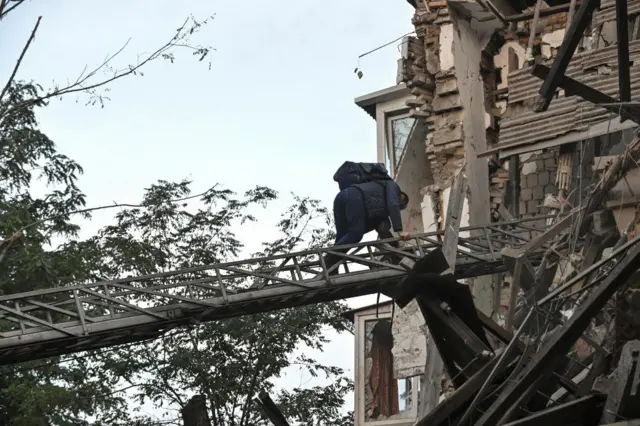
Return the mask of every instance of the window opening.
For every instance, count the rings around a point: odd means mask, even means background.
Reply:
[[[413,124],[415,119],[411,117],[402,117],[402,118],[391,119],[391,125],[392,141],[394,160],[394,167],[397,169],[404,153]]]
[[[410,413],[412,406],[413,387],[410,379],[395,379],[393,369],[393,356],[392,351],[393,345],[392,326],[390,318],[379,318],[365,321],[365,378],[364,382],[365,390],[364,406],[365,422],[398,419],[407,417]]]
[[[384,142],[385,148],[385,159],[387,168],[391,175],[395,177],[404,155],[412,129],[416,121],[415,118],[409,116],[407,108],[400,111],[395,111],[385,114],[385,138]]]

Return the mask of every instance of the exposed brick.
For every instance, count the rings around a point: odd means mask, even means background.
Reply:
[[[527,202],[527,212],[530,213],[537,213],[539,201],[533,200]]]
[[[522,215],[526,213],[526,202],[522,201],[520,202],[519,211],[520,215]]]
[[[526,176],[527,185],[525,185],[529,188],[534,188],[538,186],[538,178],[537,174],[534,173]]]
[[[543,200],[545,193],[544,195],[543,186],[538,186],[534,188],[533,189],[533,199],[536,200]]]
[[[549,159],[545,159],[544,162],[545,167],[548,168],[555,167],[556,165],[556,159],[554,158],[547,158]]]
[[[525,189],[522,189],[520,195],[521,200],[524,201],[529,201],[533,199],[533,190],[529,188]]]
[[[546,171],[538,173],[538,184],[542,186],[549,184],[549,172]]]
[[[536,167],[538,171],[541,171],[545,169],[544,160],[540,159],[536,160]]]

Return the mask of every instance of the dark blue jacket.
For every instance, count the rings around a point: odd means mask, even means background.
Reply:
[[[392,227],[395,232],[400,232],[403,230],[402,226],[400,208],[400,196],[401,192],[400,187],[393,181],[387,180],[351,185],[360,190],[363,196],[367,214],[367,218],[370,223],[383,220],[389,217],[391,220]]]

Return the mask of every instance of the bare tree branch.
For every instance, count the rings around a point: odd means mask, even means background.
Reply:
[[[6,93],[9,89],[25,56],[26,53],[35,37],[38,28],[42,18],[41,16],[38,18],[29,38],[23,49],[9,78],[7,82],[4,87],[0,93],[0,101],[3,99]]]
[[[86,74],[86,67],[74,82],[62,88],[56,87],[46,93],[8,107],[0,115],[0,121],[20,109],[57,97],[79,92],[85,92],[93,96],[93,103],[103,102],[104,98],[96,93],[96,90],[126,76],[141,74],[140,69],[149,63],[160,58],[173,62],[175,59],[171,51],[174,48],[185,48],[192,50],[192,54],[200,56],[198,60],[202,61],[212,49],[211,47],[193,46],[188,43],[189,38],[203,25],[207,23],[211,16],[202,22],[198,22],[191,15],[181,25],[171,39],[141,61],[124,69],[114,70],[110,77],[94,83],[89,81],[101,71],[111,71],[110,63],[124,51],[130,41],[129,39],[115,54],[109,56],[98,66]]]
[[[9,0],[1,0],[0,3],[0,20],[13,10],[23,3],[26,0],[14,0],[13,2],[14,4],[7,9],[5,11],[5,7],[9,4]]]
[[[107,209],[127,207],[130,208],[146,208],[150,205],[122,203],[114,203],[114,204],[88,208],[73,211],[55,216],[47,217],[29,224],[25,226],[15,233],[14,235],[23,233],[26,230],[34,226],[40,225],[45,222],[61,218],[72,215],[80,214]],[[216,185],[204,192],[178,199],[174,199],[166,201],[168,203],[174,203],[181,202],[197,198],[203,196],[217,187],[217,183]]]

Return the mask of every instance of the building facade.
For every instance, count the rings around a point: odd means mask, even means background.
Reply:
[[[634,122],[560,89],[546,111],[535,112],[542,80],[532,74],[533,64],[551,65],[561,45],[577,3],[540,1],[537,18],[534,0],[452,0],[446,1],[408,0],[416,10],[412,20],[416,34],[402,40],[396,85],[358,98],[354,102],[376,121],[378,162],[384,162],[411,201],[403,217],[405,229],[413,233],[443,230],[448,200],[455,177],[463,173],[469,181],[461,226],[480,225],[522,217],[543,217],[552,212],[581,205],[593,189],[596,182],[612,159],[625,153],[637,126]],[[415,304],[400,312],[391,303],[351,313],[356,329],[356,425],[411,424],[434,405],[424,403],[424,392],[420,392],[433,377],[425,377],[425,363],[428,358],[428,333]],[[566,75],[616,98],[618,91],[618,69],[615,1],[602,0],[570,63]],[[393,365],[392,410],[371,411],[371,372],[373,368],[371,341],[377,320],[392,318],[393,339],[405,349],[403,359],[388,361]],[[618,229],[637,233],[640,169],[634,168],[609,191],[604,204],[612,212]],[[471,283],[477,308],[501,323],[513,300],[510,274],[478,278]],[[640,60],[640,0],[629,0],[629,42],[632,100],[639,102]],[[555,281],[561,280],[576,264],[574,260],[561,260]],[[446,380],[439,384],[439,400],[447,396]],[[388,356],[400,356],[397,349],[391,347]]]

